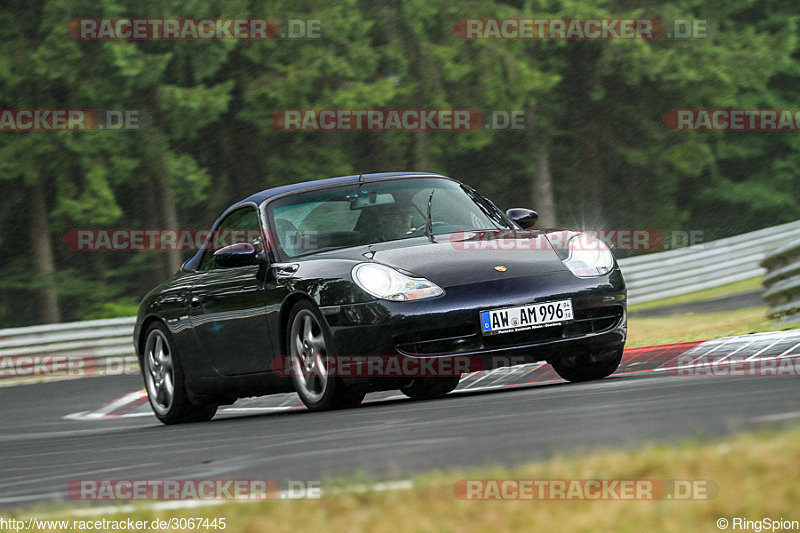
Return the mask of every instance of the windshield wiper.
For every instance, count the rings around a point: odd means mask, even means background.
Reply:
[[[431,213],[432,203],[432,199],[436,189],[432,189],[431,193],[428,200],[427,209],[425,230],[424,234],[429,238],[430,242],[434,242],[432,231],[433,231],[432,224]]]

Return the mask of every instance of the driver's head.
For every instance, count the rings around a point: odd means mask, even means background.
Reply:
[[[388,213],[387,218],[398,231],[404,234],[412,230],[413,228],[412,224],[413,220],[413,211],[411,207],[395,205],[392,210]]]
[[[414,229],[412,224],[413,218],[413,209],[407,206],[400,206],[394,203],[394,205],[377,208],[372,212],[371,223],[376,234],[380,240],[390,240],[404,237]]]

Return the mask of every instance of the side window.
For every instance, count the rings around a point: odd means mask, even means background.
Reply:
[[[217,229],[212,236],[208,247],[205,251],[199,267],[201,271],[214,269],[213,253],[217,250],[231,244],[245,242],[262,241],[262,233],[260,227],[258,212],[254,207],[249,206],[237,210],[229,214],[226,218],[222,220]]]

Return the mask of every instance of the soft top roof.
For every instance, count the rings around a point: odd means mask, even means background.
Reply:
[[[358,182],[360,177],[365,181],[386,180],[394,178],[415,176],[424,177],[445,177],[441,175],[427,172],[390,172],[388,173],[377,173],[336,177],[310,181],[296,183],[273,188],[256,193],[232,206],[229,210],[243,203],[251,202],[259,204],[273,197],[290,192],[314,189],[329,186],[353,184]]]
[[[244,204],[254,203],[259,205],[269,199],[286,193],[317,189],[329,186],[356,184],[360,179],[366,181],[390,180],[395,178],[414,177],[446,177],[440,174],[425,172],[389,172],[387,173],[377,173],[343,176],[310,181],[296,183],[263,190],[248,197],[232,205],[214,222],[212,229],[216,229],[221,220],[230,212]],[[199,264],[205,244],[195,255],[185,263],[184,267],[192,270],[196,269]]]

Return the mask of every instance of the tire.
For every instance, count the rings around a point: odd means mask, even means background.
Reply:
[[[194,422],[205,422],[212,419],[217,409],[217,405],[197,405],[191,402],[185,388],[185,377],[179,357],[166,327],[159,321],[148,327],[141,363],[142,373],[151,407],[158,420],[167,425]]]
[[[319,411],[355,407],[361,403],[366,393],[348,387],[340,377],[328,375],[329,362],[336,354],[331,333],[326,321],[317,308],[310,302],[302,301],[295,304],[290,313],[285,336],[287,351],[289,357],[291,378],[297,394],[310,411]]]
[[[446,395],[455,389],[460,381],[460,377],[437,377],[435,378],[422,378],[413,380],[407,385],[401,388],[401,392],[413,400],[424,400],[440,398]]]
[[[558,375],[564,379],[571,382],[583,382],[596,380],[604,378],[615,372],[620,363],[623,351],[621,347],[614,350],[603,352],[597,355],[592,354],[567,357],[553,361],[551,364]]]

